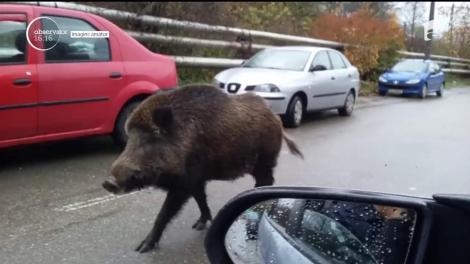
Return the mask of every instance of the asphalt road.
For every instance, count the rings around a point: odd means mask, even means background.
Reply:
[[[163,202],[164,192],[159,190],[147,190],[123,196],[111,196],[100,186],[111,164],[119,152],[108,137],[97,137],[57,143],[38,145],[0,151],[0,263],[208,263],[203,246],[204,232],[192,230],[191,226],[199,215],[195,201],[191,199],[181,213],[168,227],[157,250],[147,254],[139,254],[133,251],[150,229],[154,219]],[[363,98],[352,116],[348,118],[340,117],[333,111],[308,116],[301,128],[288,131],[301,147],[306,159],[302,160],[287,153],[284,145],[275,174],[276,185],[305,185],[366,190],[405,194],[427,197],[438,192],[468,193],[470,165],[470,89],[452,89],[442,98],[430,98],[426,100],[388,96],[384,98]],[[211,182],[208,186],[208,199],[214,215],[231,197],[254,186],[254,180],[249,176],[233,182]]]

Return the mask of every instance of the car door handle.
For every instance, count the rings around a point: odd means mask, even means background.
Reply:
[[[353,76],[350,74],[348,74],[348,77],[351,78]]]
[[[13,85],[20,86],[22,86],[30,84],[32,82],[31,79],[27,78],[18,78],[13,81]]]
[[[335,80],[336,78],[333,76],[332,75],[331,80]]]
[[[123,75],[119,72],[111,72],[109,76],[109,77],[114,79],[117,78],[121,78],[122,76]]]

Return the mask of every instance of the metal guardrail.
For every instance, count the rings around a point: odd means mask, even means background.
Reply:
[[[167,36],[159,34],[147,33],[131,31],[125,31],[130,35],[138,40],[145,41],[156,41],[175,44],[195,46],[211,47],[220,48],[227,48],[244,49],[248,46],[239,42],[233,42],[218,40],[212,40],[195,38],[172,36]],[[251,44],[250,48],[257,50],[259,50],[267,48],[272,47],[271,45]]]
[[[470,59],[466,59],[462,58],[452,57],[440,55],[432,55],[432,53],[430,57],[433,59],[450,61],[463,62],[465,62],[470,63]],[[399,51],[399,53],[408,57],[413,58],[424,58],[424,53],[420,53],[405,51]]]
[[[444,72],[450,73],[465,74],[470,74],[470,70],[460,69],[444,68],[441,70]]]
[[[183,66],[193,66],[208,67],[225,68],[234,67],[238,66],[242,64],[243,60],[239,59],[215,58],[199,57],[174,56],[172,56],[177,64]]]
[[[240,59],[214,58],[200,57],[178,56],[172,56],[177,64],[183,66],[195,66],[223,68],[230,67],[236,67],[240,65],[244,61]],[[470,73],[470,71],[462,69],[454,69],[444,68],[443,71],[450,73]]]
[[[13,3],[35,5],[64,8],[88,12],[101,15],[106,17],[118,19],[131,19],[138,20],[144,24],[160,26],[168,26],[178,28],[182,28],[190,30],[195,30],[216,33],[225,33],[278,40],[294,42],[300,43],[311,44],[318,46],[323,46],[335,48],[342,48],[345,44],[337,42],[311,38],[268,32],[231,27],[210,25],[202,23],[194,22],[184,21],[147,15],[140,15],[130,12],[110,9],[99,7],[94,7],[86,5],[67,2],[10,2]]]
[[[137,20],[144,24],[180,28],[187,30],[194,30],[215,33],[233,34],[235,35],[253,37],[304,44],[340,49],[348,45],[343,43],[312,38],[254,30],[206,24],[145,15],[140,15],[130,12],[67,2],[9,2],[11,3],[57,7],[87,12],[118,20],[125,19]],[[267,45],[250,43],[247,45],[243,43],[209,39],[203,39],[175,36],[169,36],[158,34],[131,31],[127,31],[128,34],[140,41],[155,41],[180,45],[200,46],[204,47],[225,48],[244,49],[249,48],[255,50],[267,48],[273,46]],[[238,59],[198,57],[174,56],[177,64],[187,66],[216,67],[231,67],[239,65],[242,60]],[[455,69],[449,67],[464,67],[470,69],[470,59],[466,59],[439,55],[431,55],[431,58],[435,60],[439,64],[448,68],[443,69],[447,72],[460,73],[470,73],[470,70],[462,69]],[[424,54],[420,53],[405,51],[399,51],[400,54],[406,58],[424,58]]]

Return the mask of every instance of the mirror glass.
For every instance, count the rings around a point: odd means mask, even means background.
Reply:
[[[225,246],[230,257],[234,263],[294,263],[298,264],[309,263],[372,263],[376,264],[405,263],[413,235],[417,216],[416,211],[413,209],[336,200],[302,199],[277,199],[262,202],[248,209],[233,222],[225,237]]]

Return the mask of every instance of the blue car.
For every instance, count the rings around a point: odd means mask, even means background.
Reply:
[[[383,96],[390,91],[398,91],[405,95],[417,95],[424,99],[429,93],[436,93],[437,96],[442,96],[445,82],[445,77],[441,68],[434,62],[429,60],[415,59],[407,59],[399,62],[386,72],[379,77],[378,93]]]

